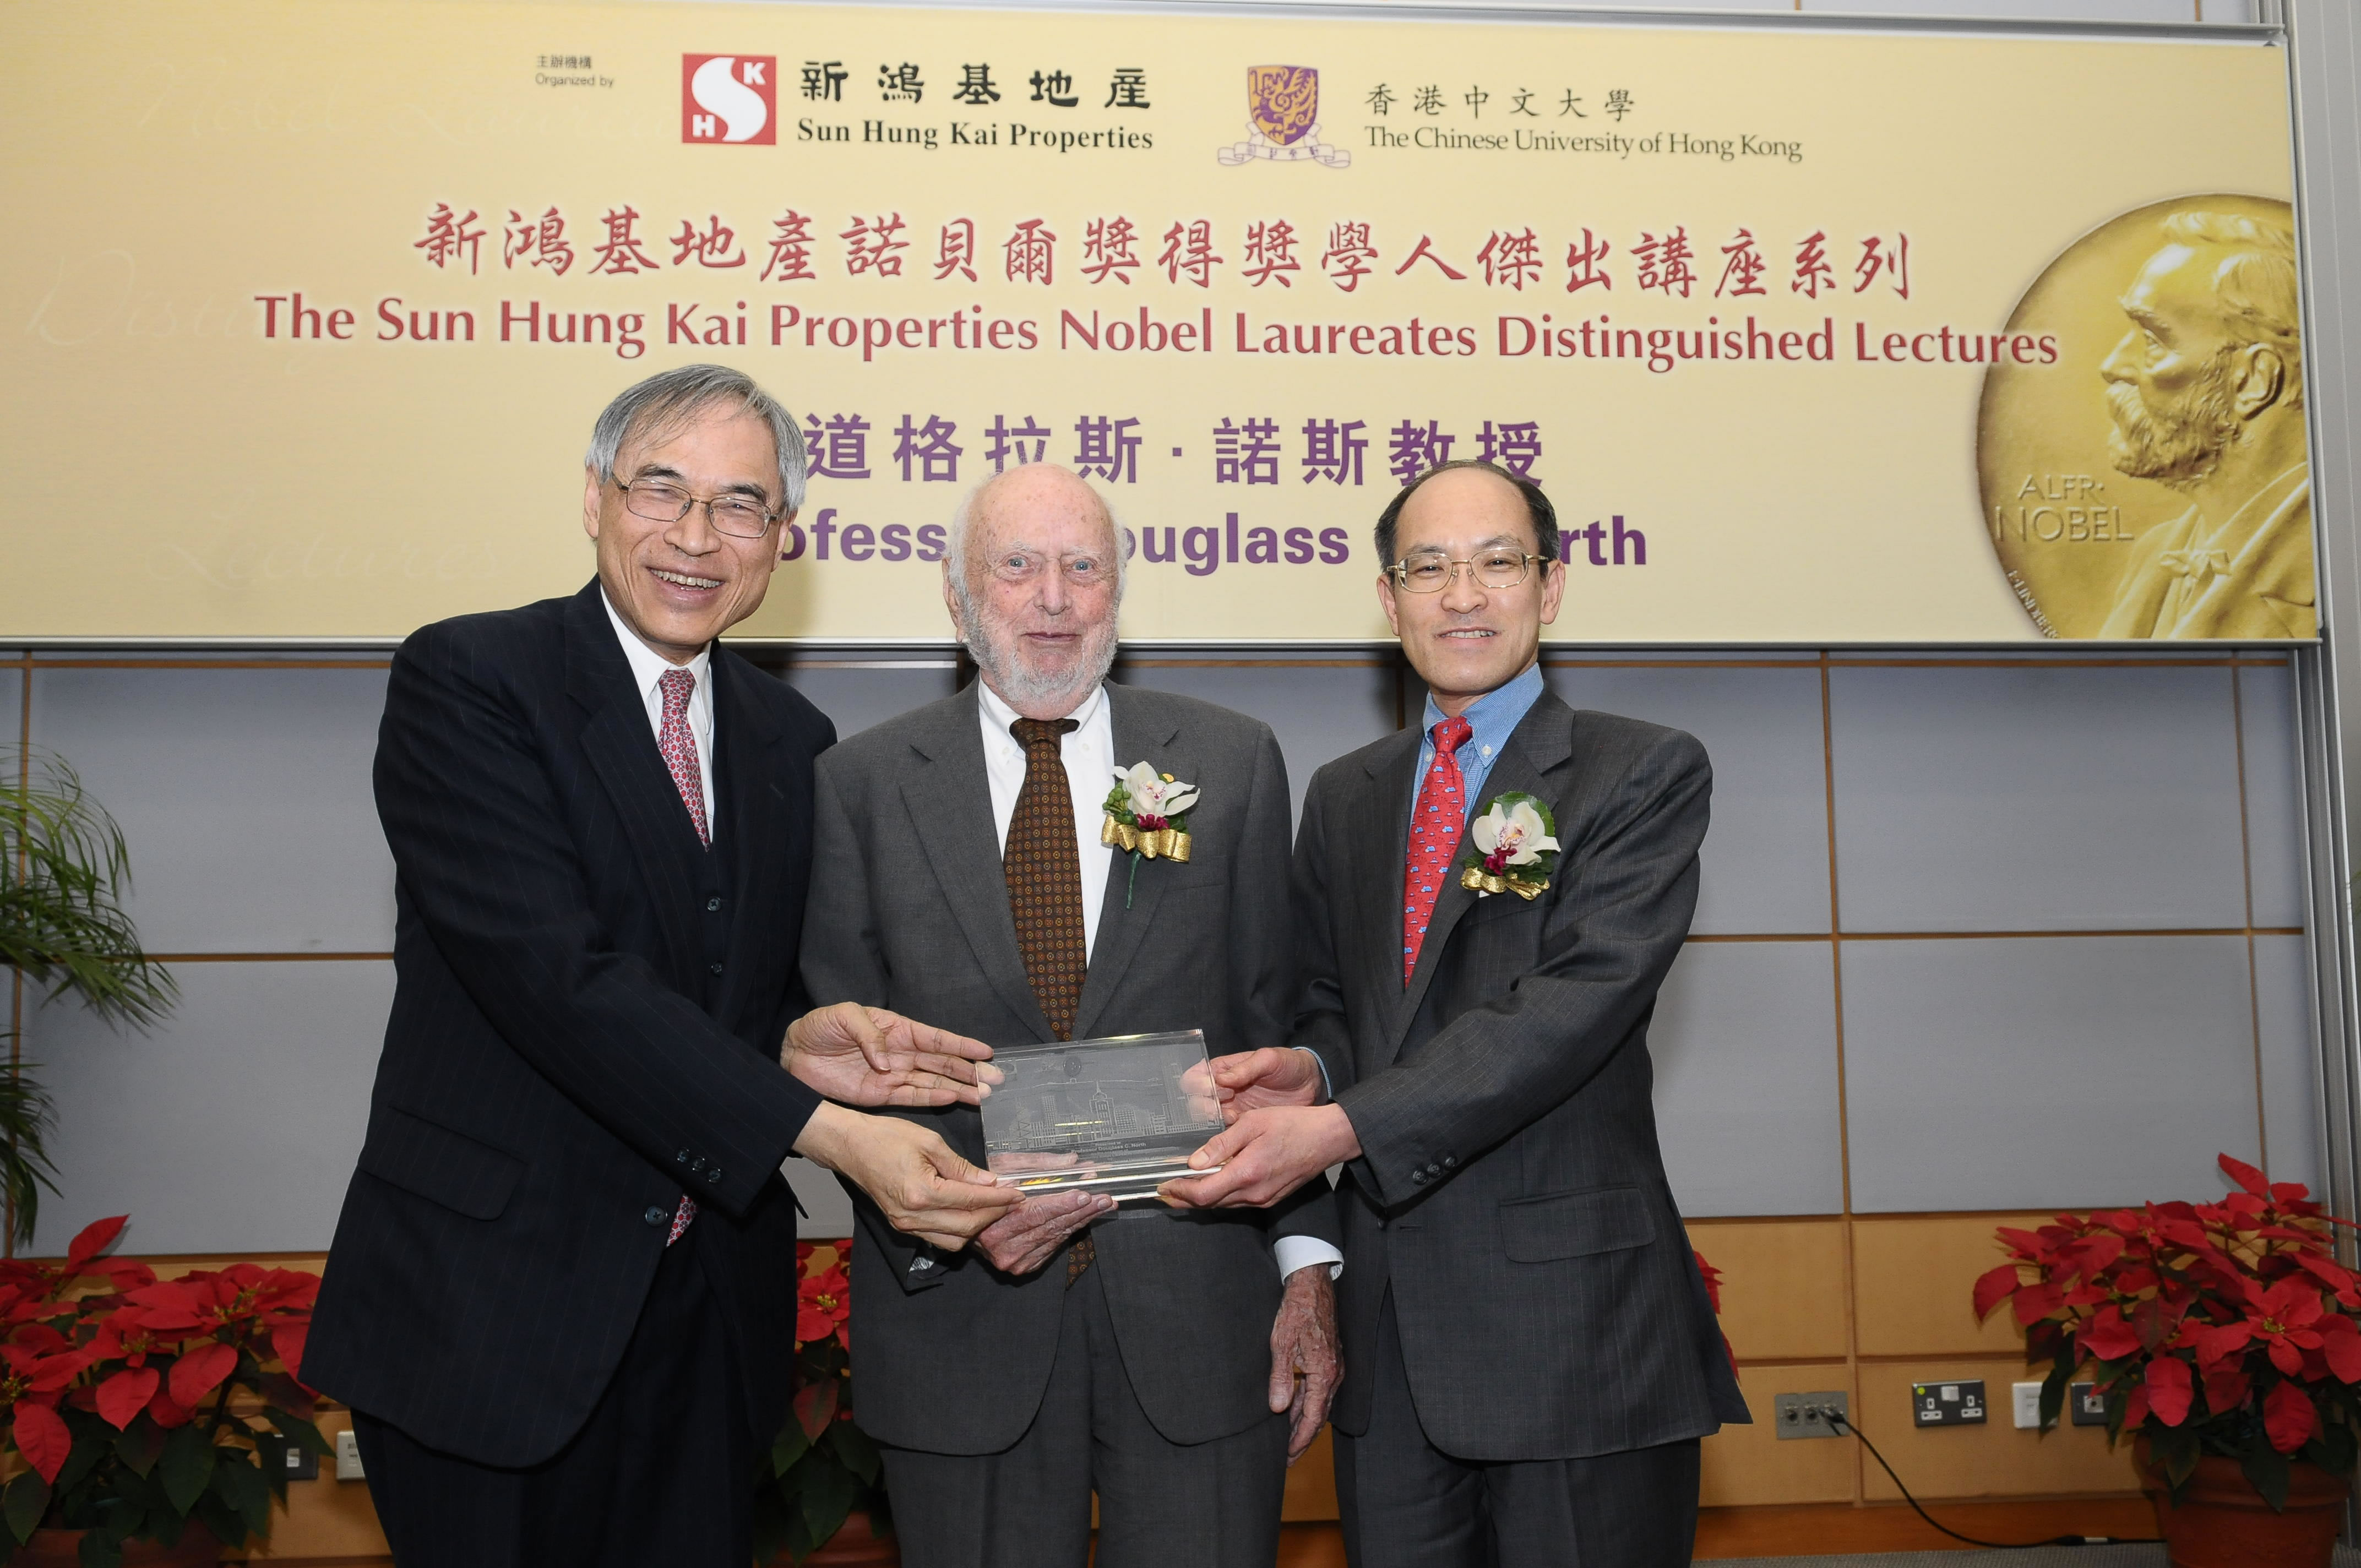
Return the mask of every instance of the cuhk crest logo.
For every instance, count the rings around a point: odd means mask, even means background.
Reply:
[[[775,57],[687,54],[683,57],[683,141],[693,143],[775,145]]]

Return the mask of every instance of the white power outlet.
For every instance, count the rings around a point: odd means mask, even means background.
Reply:
[[[2040,1421],[2040,1399],[2043,1384],[2039,1382],[2020,1382],[2012,1383],[2014,1424],[2016,1429],[2037,1429]]]
[[[356,1436],[352,1431],[346,1430],[337,1434],[335,1443],[335,1476],[338,1481],[365,1480],[365,1473]]]

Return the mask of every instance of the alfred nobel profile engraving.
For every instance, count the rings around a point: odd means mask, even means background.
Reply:
[[[2009,319],[2010,342],[2055,343],[2054,356],[2004,356],[1987,369],[1979,408],[1976,457],[1985,530],[2005,587],[2040,635],[2069,639],[2309,639],[2318,634],[2296,266],[2290,204],[2272,198],[2219,192],[2181,197],[2122,213],[2071,242],[2026,290]]]
[[[2119,474],[2165,484],[2189,498],[2188,510],[2135,540],[2100,638],[2312,638],[2318,624],[2302,386],[2298,285],[2292,234],[2251,217],[2193,210],[2170,215],[2160,225],[2164,244],[2145,264],[2120,302],[2130,325],[2099,367],[2114,426],[2107,455]]]

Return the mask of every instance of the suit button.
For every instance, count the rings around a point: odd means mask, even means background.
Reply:
[[[643,1211],[642,1217],[644,1223],[652,1227],[665,1225],[670,1217],[669,1212],[658,1205],[650,1205]]]
[[[1424,1184],[1428,1179],[1428,1174],[1423,1170],[1414,1170],[1411,1174],[1411,1179],[1415,1184]]]
[[[1456,1163],[1455,1157],[1445,1156],[1441,1163],[1445,1169],[1455,1168]]]
[[[1429,1164],[1426,1173],[1431,1177],[1440,1177],[1443,1173],[1443,1167],[1435,1164]]]
[[[706,1173],[706,1179],[711,1183],[718,1186],[723,1181],[723,1175],[720,1168],[715,1166],[708,1168]]]
[[[719,912],[722,906],[722,899],[717,895],[708,898],[706,907],[708,912]]]
[[[715,962],[708,965],[709,972],[717,977],[723,972],[723,964],[719,962]]]
[[[683,1149],[676,1152],[675,1158],[676,1164],[687,1164],[690,1160],[689,1151]]]

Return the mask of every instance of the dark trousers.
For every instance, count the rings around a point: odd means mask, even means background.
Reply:
[[[1414,1409],[1389,1295],[1381,1306],[1369,1426],[1360,1438],[1335,1433],[1336,1478],[1347,1560],[1352,1568],[1685,1568],[1691,1563],[1698,1495],[1700,1448],[1697,1440],[1579,1459],[1486,1463],[1457,1460],[1429,1443]]]
[[[356,1410],[354,1423],[373,1501],[399,1568],[744,1568],[752,1557],[750,1518],[754,1448],[745,1429],[740,1373],[722,1311],[697,1256],[700,1224],[693,1224],[664,1255],[615,1376],[581,1430],[554,1458],[526,1469],[498,1469],[429,1449],[395,1428]]]
[[[1286,1420],[1276,1415],[1232,1436],[1193,1445],[1172,1444],[1158,1432],[1140,1408],[1124,1368],[1095,1266],[1066,1290],[1058,1354],[1042,1403],[1026,1434],[1007,1451],[965,1457],[885,1446],[883,1453],[904,1568],[1082,1568],[1090,1559],[1091,1499],[1097,1493],[1101,1523],[1096,1568],[1269,1568],[1277,1554],[1285,1471]]]

